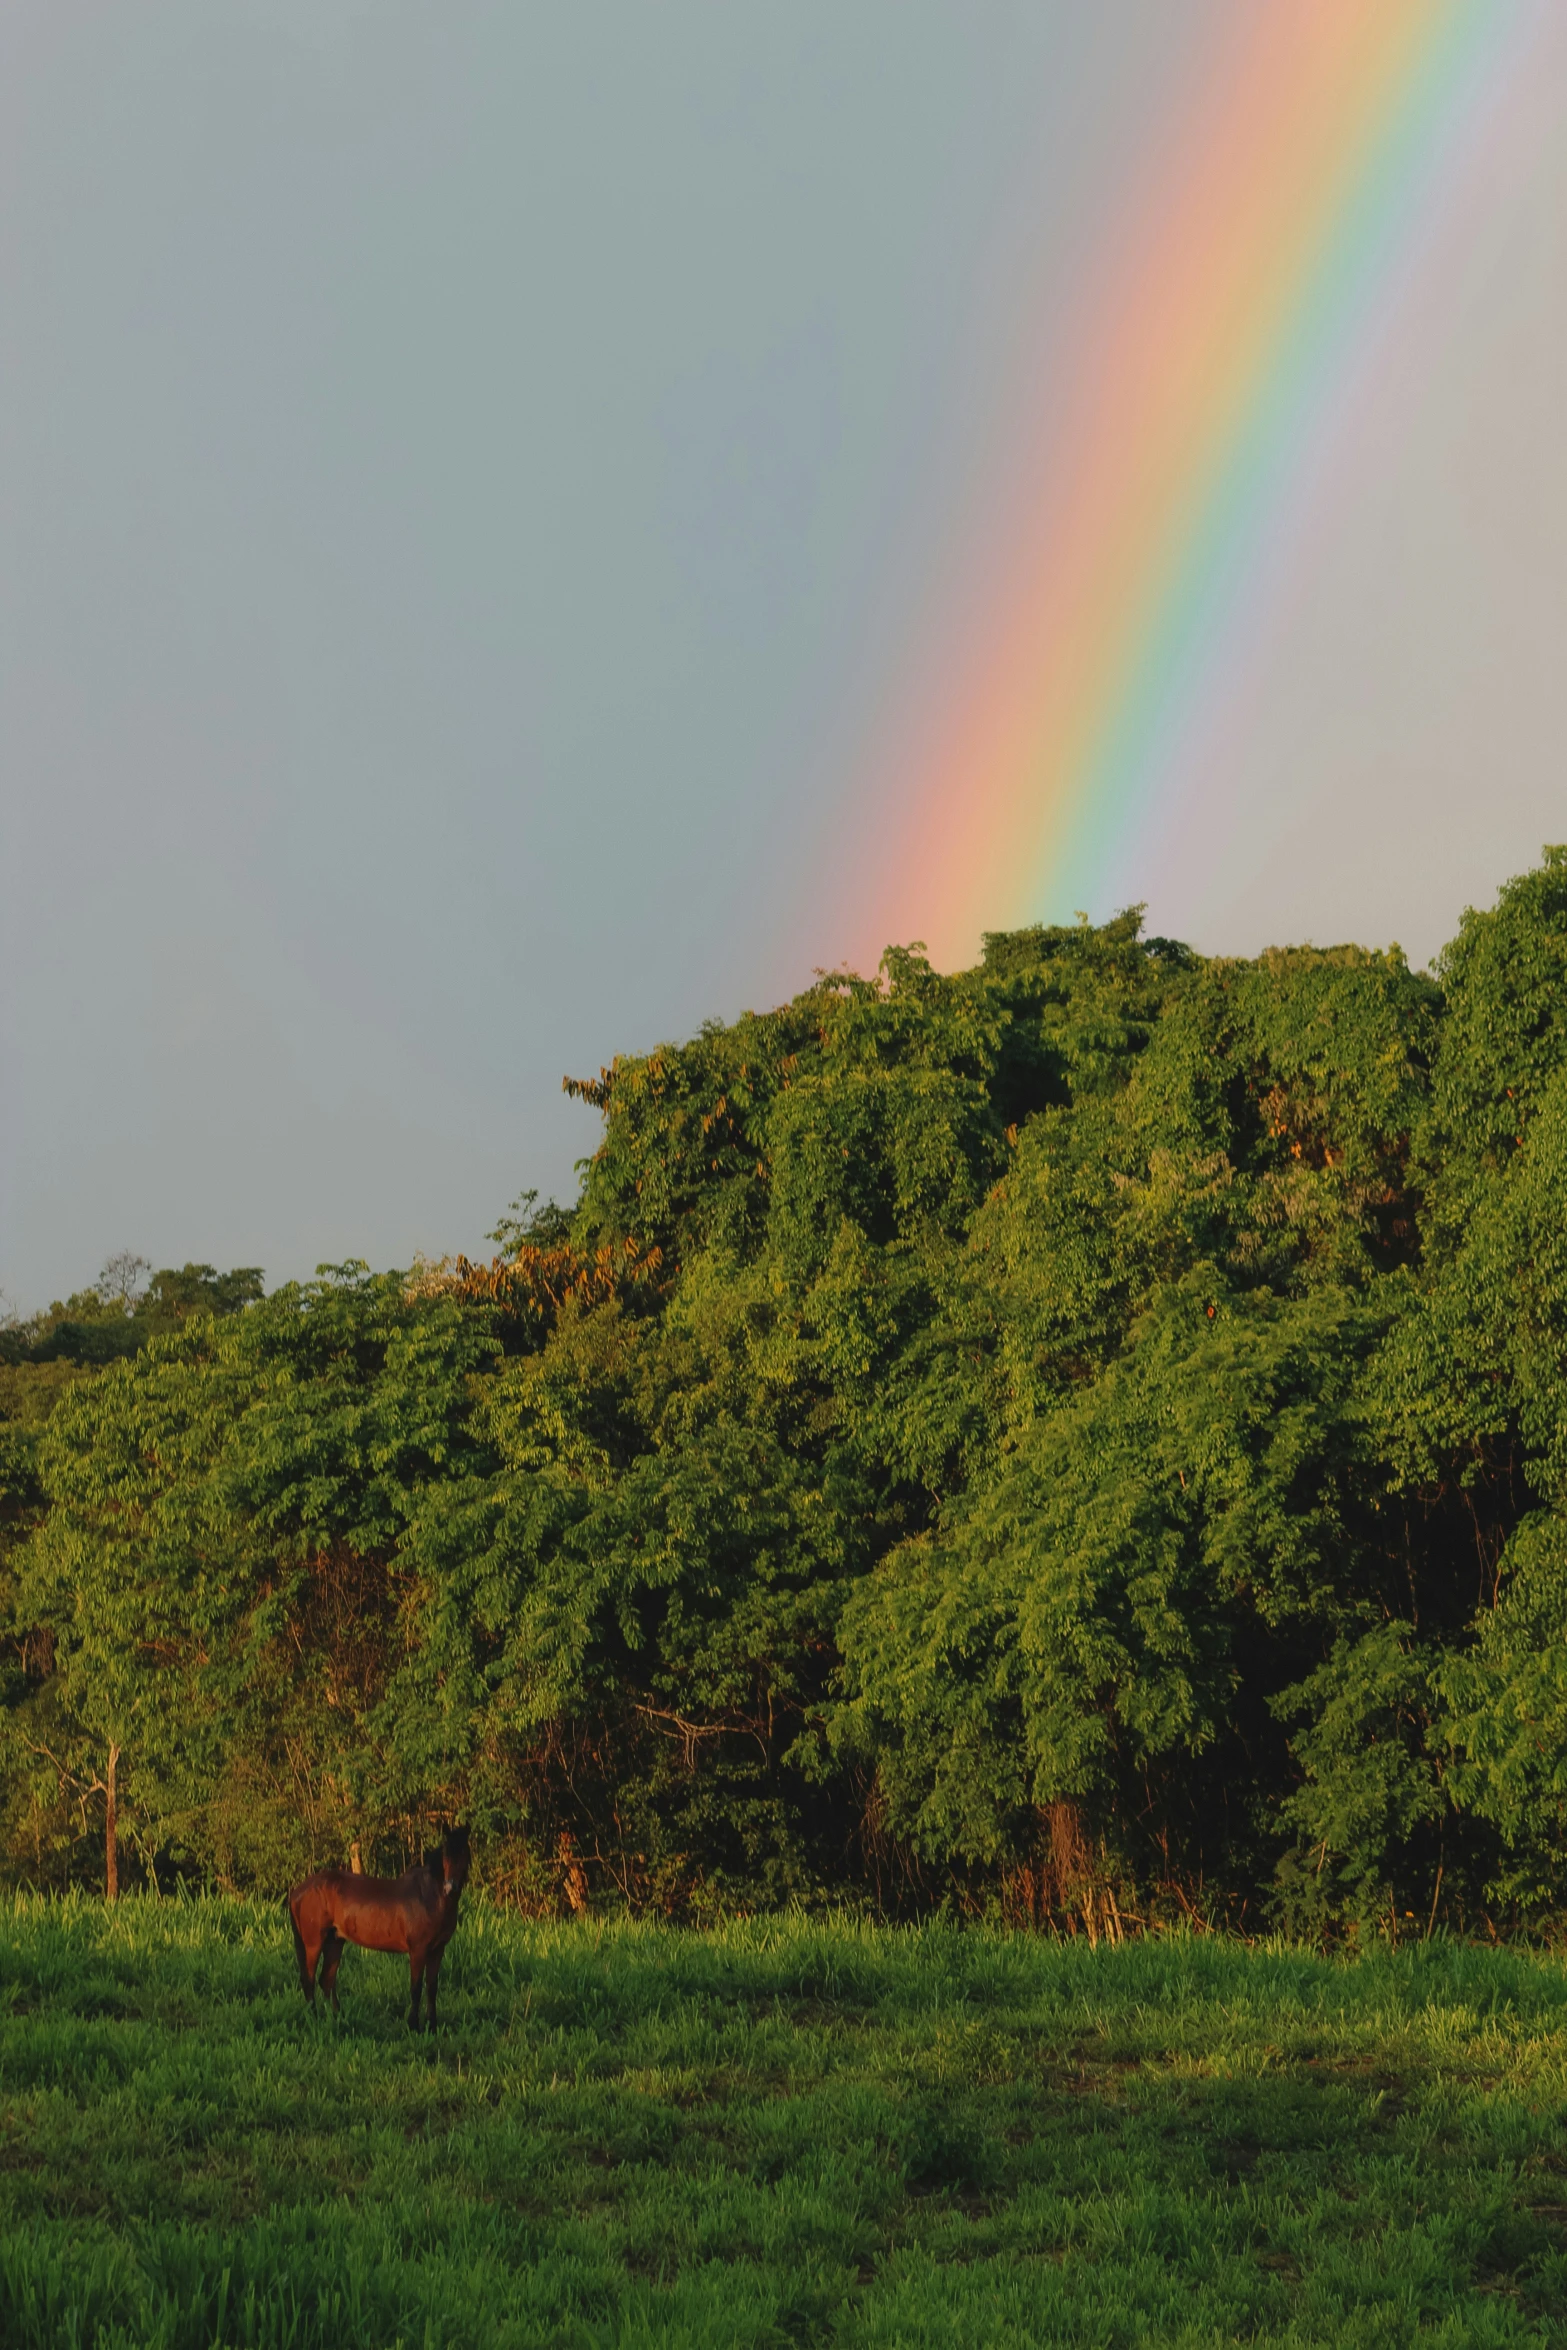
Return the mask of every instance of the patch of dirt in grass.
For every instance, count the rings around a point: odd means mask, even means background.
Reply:
[[[1212,2167],[1223,2175],[1228,2184],[1233,2185],[1256,2169],[1263,2150],[1259,2141],[1250,2135],[1242,2134],[1233,2137],[1220,2135],[1213,2148]]]

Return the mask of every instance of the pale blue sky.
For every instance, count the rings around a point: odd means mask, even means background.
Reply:
[[[995,444],[1022,378],[1046,385],[1074,283],[1108,207],[1232,0],[934,6],[915,0],[649,7],[11,2],[0,21],[0,1072],[0,1285],[24,1310],[89,1279],[110,1251],[262,1264],[273,1281],[332,1258],[470,1249],[520,1186],[567,1194],[596,1122],[560,1095],[559,1076],[791,991],[844,953],[820,906],[868,744],[928,637],[933,581],[996,516]],[[1410,395],[1349,454],[1363,488],[1310,550],[1211,799],[1214,837],[1164,847],[1145,891],[1157,926],[1221,949],[1292,935],[1398,937],[1423,956],[1561,820],[1567,561],[1567,142],[1538,135],[1506,158],[1398,350]]]

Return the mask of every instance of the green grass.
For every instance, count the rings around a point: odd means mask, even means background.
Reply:
[[[985,1932],[772,1921],[712,1933],[529,1924],[473,1904],[446,1965],[443,2033],[432,2043],[406,2033],[401,1965],[351,1951],[340,2023],[305,2012],[280,1910],[224,1901],[0,1905],[0,2337],[9,2349],[132,2345],[669,2345],[1031,2346],[1037,2344],[1567,2344],[1567,1977],[1556,1961],[1437,1945],[1349,1964],[1192,1939],[1092,1951]]]

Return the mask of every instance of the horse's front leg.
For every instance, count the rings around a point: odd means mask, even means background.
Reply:
[[[435,1948],[428,1955],[425,1971],[426,2015],[427,2030],[432,2033],[437,2029],[437,1993],[439,1976],[444,1950]]]
[[[416,2032],[420,2029],[420,1998],[426,1970],[427,1954],[425,1945],[414,1945],[410,1950],[411,2001],[409,2016],[409,2027]]]

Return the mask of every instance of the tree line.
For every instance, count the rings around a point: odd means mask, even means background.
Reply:
[[[258,1271],[114,1263],[96,1288],[0,1333],[0,1860],[30,1883],[202,1880],[270,1890],[329,1860],[398,1866],[443,1816],[470,1819],[493,1886],[539,1908],[616,1901],[686,1917],[791,1901],[856,1900],[893,1915],[943,1905],[1102,1934],[1173,1915],[1314,1933],[1519,1930],[1551,1921],[1567,1898],[1567,850],[1551,848],[1420,973],[1396,950],[1294,948],[1226,959],[1143,934],[1139,916],[989,935],[977,968],[944,976],[917,949],[889,949],[876,978],[823,974],[799,997],[569,1084],[603,1121],[574,1206],[515,1203],[490,1258],[377,1273],[355,1262],[265,1294]]]

